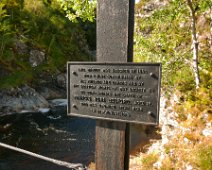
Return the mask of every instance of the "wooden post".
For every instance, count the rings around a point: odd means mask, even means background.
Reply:
[[[97,15],[97,62],[132,62],[133,54],[133,36],[134,14],[134,0],[98,0]],[[114,122],[102,120],[97,120],[96,123],[96,170],[125,170],[129,169],[129,124],[125,123]]]

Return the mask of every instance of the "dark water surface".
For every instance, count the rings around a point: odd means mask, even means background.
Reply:
[[[32,113],[17,114],[5,116],[0,117],[0,142],[1,142],[24,149],[28,150],[35,153],[52,158],[73,163],[82,163],[87,166],[90,162],[94,161],[95,145],[95,120],[82,118],[72,117],[66,116],[66,111],[60,111],[52,114]],[[68,169],[36,158],[0,147],[0,170],[64,170]]]

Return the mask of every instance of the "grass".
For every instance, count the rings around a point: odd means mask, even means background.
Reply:
[[[169,136],[169,133],[173,133],[168,139],[167,143],[163,144],[162,145],[162,141],[157,141],[161,146],[153,150],[149,150],[148,152],[140,154],[136,160],[139,160],[137,164],[141,165],[139,170],[149,170],[153,169],[164,170],[170,170],[187,169],[191,168],[201,170],[208,170],[212,169],[212,135],[208,136],[203,134],[203,130],[210,128],[212,125],[212,114],[211,105],[212,105],[210,89],[202,87],[197,90],[193,90],[185,92],[186,91],[176,93],[179,99],[178,102],[172,103],[172,107],[174,112],[176,112],[178,116],[174,119],[176,119],[178,123],[177,129],[173,127],[167,131],[165,135]],[[171,99],[170,97],[169,104],[169,108]],[[157,167],[154,165],[159,165]]]
[[[154,164],[158,159],[158,157],[159,157],[157,153],[151,153],[149,154],[144,156],[141,161],[142,163],[142,170],[148,170],[152,168]]]
[[[197,164],[200,168],[202,170],[208,170],[212,169],[212,144],[211,142],[209,146],[208,143],[206,145],[202,144],[199,148],[198,146],[197,153]]]
[[[65,72],[65,66],[67,61],[82,61],[89,60],[90,56],[89,51],[88,35],[93,33],[91,32],[86,34],[85,25],[88,26],[93,24],[88,22],[84,23],[71,23],[55,1],[34,0],[16,1],[9,0],[9,1],[4,0],[0,2],[0,22],[1,20],[0,29],[0,71],[1,75],[0,84],[0,88],[11,87],[15,87],[23,84],[37,82],[37,75],[41,72],[52,74],[58,71]],[[45,53],[46,59],[42,64],[35,68],[31,67],[29,62],[30,52],[23,54],[19,54],[16,44],[17,40],[23,43],[28,47],[28,50],[38,50]],[[27,77],[26,74],[30,74]]]

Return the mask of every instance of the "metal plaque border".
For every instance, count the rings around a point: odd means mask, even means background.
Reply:
[[[113,121],[129,123],[141,124],[148,125],[159,125],[159,121],[160,103],[161,80],[162,74],[162,64],[160,63],[144,63],[138,62],[140,63],[126,62],[128,63],[121,62],[117,62],[113,63],[109,62],[77,62],[73,61],[75,62],[67,62],[67,84],[66,82],[67,88],[67,100],[68,98],[67,107],[67,115],[70,116],[74,116],[78,117],[96,119],[100,120]],[[159,68],[158,87],[158,91],[157,110],[157,118],[155,122],[154,123],[139,121],[126,120],[113,118],[108,118],[97,116],[84,115],[76,113],[71,113],[71,105],[70,96],[71,92],[70,85],[70,65],[102,65],[106,66],[108,65],[113,66],[117,65],[126,66],[158,66]]]

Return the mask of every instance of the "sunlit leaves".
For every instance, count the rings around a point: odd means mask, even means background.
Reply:
[[[6,33],[4,32],[10,29],[10,25],[8,24],[6,19],[9,15],[7,13],[6,9],[4,9],[4,8],[6,4],[5,4],[1,2],[0,3],[0,34],[2,32]]]
[[[62,8],[65,12],[67,17],[68,17],[70,21],[75,22],[77,22],[79,18],[80,19],[84,21],[88,20],[92,22],[94,21],[95,16],[96,0],[55,0],[59,2]]]
[[[77,61],[88,60],[89,54],[88,47],[83,24],[70,22],[65,16],[65,11],[61,8],[62,2],[61,4],[56,0],[0,0],[0,89],[5,87],[16,86],[33,81],[37,81],[38,75],[43,74],[53,74],[59,70],[64,72],[66,62],[72,60]],[[92,11],[92,7],[84,6],[85,1],[78,1],[78,4],[74,3],[73,9],[67,6],[67,7],[76,17],[76,21],[86,20],[93,16],[91,14],[83,13],[85,8],[88,13],[88,9]],[[30,64],[29,60],[32,55],[31,52],[33,50],[39,51],[45,54],[45,60],[39,65],[32,68]],[[88,25],[91,23],[87,22],[83,23]]]
[[[168,82],[169,86],[171,84],[183,82],[186,76],[180,76],[181,80],[177,75],[181,75],[186,74],[186,70],[191,69],[191,62],[192,54],[191,43],[190,12],[187,5],[186,0],[170,0],[166,1],[166,5],[158,6],[159,2],[151,1],[143,1],[136,6],[137,17],[136,18],[135,36],[134,57],[134,61],[139,62],[162,62],[163,68],[164,82]],[[193,1],[194,9],[197,10],[197,19],[204,17],[204,13],[211,7],[211,0],[197,0]],[[201,60],[200,65],[206,64],[202,67],[205,69],[208,69],[209,61],[202,57],[207,55],[209,51],[207,49],[200,53]],[[197,33],[202,33],[206,31],[202,24],[199,29]],[[149,11],[148,6],[152,7],[156,8],[150,11]]]

